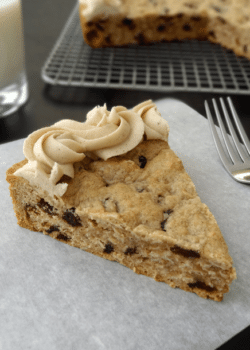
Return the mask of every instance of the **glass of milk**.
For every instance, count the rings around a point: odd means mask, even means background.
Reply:
[[[23,29],[21,5],[21,0],[0,0],[0,118],[11,114],[19,109],[28,99],[28,86],[25,69],[24,52],[24,46]]]

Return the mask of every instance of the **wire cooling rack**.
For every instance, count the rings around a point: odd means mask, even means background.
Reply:
[[[206,41],[187,41],[156,44],[148,46],[132,46],[124,48],[109,48],[93,49],[84,42],[80,25],[78,9],[77,3],[42,69],[42,79],[47,83],[60,86],[119,88],[162,91],[189,91],[225,93],[250,94],[250,61],[244,58],[239,58],[231,51]]]

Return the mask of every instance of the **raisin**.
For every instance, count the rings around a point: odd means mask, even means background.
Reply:
[[[52,206],[42,198],[38,204],[39,207],[46,213],[52,216],[54,215],[58,215],[53,211],[54,209],[54,207]]]
[[[192,28],[191,27],[187,22],[184,26],[183,24],[183,30],[186,31],[191,31]]]
[[[103,252],[109,254],[114,251],[114,248],[112,244],[108,243],[109,244],[106,244],[104,249]]]
[[[123,25],[128,26],[130,30],[136,29],[134,28],[136,27],[132,19],[126,18],[124,18],[122,22]]]
[[[98,37],[98,32],[96,30],[93,30],[89,31],[86,35],[88,41],[91,42]]]
[[[130,256],[137,253],[136,249],[137,251],[136,247],[132,248],[128,247],[124,253],[126,255],[130,255]]]
[[[75,215],[75,208],[73,207],[71,208],[66,210],[64,213],[62,218],[69,224],[74,227],[78,226],[82,226],[80,218],[76,213]]]
[[[180,255],[186,258],[200,258],[200,256],[199,252],[192,250],[188,250],[180,247],[176,245],[170,248],[170,250],[175,254]]]
[[[51,233],[55,231],[59,231],[59,226],[55,225],[51,226],[50,227],[48,230],[45,231],[50,234]]]
[[[197,288],[205,290],[208,292],[212,292],[216,290],[216,288],[215,287],[211,287],[207,285],[203,282],[202,281],[198,281],[193,283],[188,283],[188,286],[193,289],[193,288]]]
[[[67,236],[60,233],[61,234],[58,234],[56,238],[60,240],[67,241],[68,241],[72,238],[67,237]]]
[[[144,168],[146,165],[147,161],[146,157],[143,156],[139,156],[140,168]]]

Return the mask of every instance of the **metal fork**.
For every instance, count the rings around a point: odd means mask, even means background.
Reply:
[[[219,99],[221,104],[222,110],[224,114],[228,127],[229,131],[231,135],[231,141],[227,133],[224,125],[215,99],[212,99],[213,105],[220,129],[227,151],[228,152],[224,151],[221,141],[216,130],[215,126],[209,106],[207,101],[205,101],[205,107],[206,113],[218,153],[224,166],[228,172],[235,180],[246,184],[250,184],[250,143],[234,107],[231,98],[227,97],[228,104],[236,126],[242,141],[243,141],[245,148],[244,150],[243,146],[238,137],[230,119],[229,114],[224,101],[222,98]]]

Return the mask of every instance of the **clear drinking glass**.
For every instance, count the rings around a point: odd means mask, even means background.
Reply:
[[[28,92],[28,85],[25,68],[24,47],[23,29],[21,5],[21,0],[0,0],[0,118],[9,115],[17,110],[27,101],[29,93]]]

